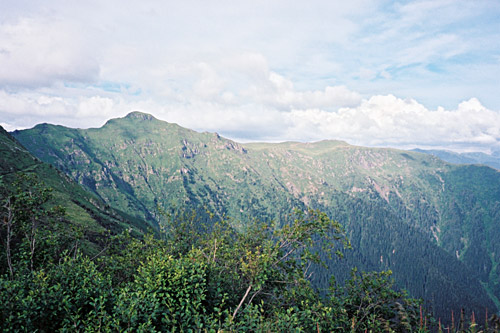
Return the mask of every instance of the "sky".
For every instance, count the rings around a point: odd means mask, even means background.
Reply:
[[[9,131],[31,127],[44,122],[80,128],[100,127],[110,118],[122,117],[135,110],[152,114],[159,119],[200,131],[211,131],[241,142],[258,141],[312,141],[336,139],[359,145],[404,148],[439,148],[460,151],[500,151],[500,0],[430,0],[408,1],[358,0],[287,1],[277,0],[158,1],[98,0],[0,0],[0,125]]]

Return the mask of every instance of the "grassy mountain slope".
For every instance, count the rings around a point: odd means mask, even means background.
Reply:
[[[495,307],[487,292],[494,298],[500,296],[498,238],[500,215],[500,173],[488,167],[450,165],[431,155],[396,150],[355,147],[339,141],[325,141],[313,143],[249,144],[242,145],[212,133],[199,133],[158,120],[147,114],[133,112],[124,118],[110,120],[100,129],[72,129],[46,124],[38,125],[32,129],[13,132],[14,136],[37,157],[57,167],[112,206],[140,218],[147,219],[153,226],[158,220],[158,208],[197,207],[202,213],[205,207],[219,214],[225,214],[243,222],[249,218],[274,219],[284,223],[291,208],[308,206],[321,209],[345,225],[355,250],[348,254],[348,259],[333,266],[337,276],[346,275],[348,266],[357,265],[364,269],[392,269],[399,284],[418,297],[425,297],[442,317],[456,305],[475,310]],[[316,280],[324,286],[328,275],[318,270]]]
[[[9,193],[11,184],[16,180],[16,173],[21,172],[35,175],[48,187],[53,189],[53,203],[62,205],[65,209],[68,223],[78,226],[84,233],[84,244],[90,252],[94,247],[94,241],[108,230],[114,233],[130,228],[138,231],[146,227],[145,223],[126,214],[111,208],[104,202],[81,187],[72,180],[49,164],[42,162],[31,154],[0,126],[0,194]]]
[[[290,197],[276,186],[276,181],[263,178],[252,166],[246,150],[238,144],[211,133],[198,133],[180,127],[176,125],[158,121],[150,116],[139,113],[133,113],[125,118],[111,120],[99,129],[78,130],[45,124],[39,125],[29,131],[20,131],[12,133],[42,160],[52,164],[89,189],[114,207],[118,208],[154,223],[157,217],[158,207],[167,208],[174,206],[179,207],[188,204],[192,206],[205,205],[214,211],[222,213],[227,212],[234,216],[238,214],[267,217],[274,213],[274,207],[255,200],[251,201],[252,196],[274,202],[278,200],[289,203]]]

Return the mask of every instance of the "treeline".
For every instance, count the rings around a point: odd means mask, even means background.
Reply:
[[[135,238],[128,232],[97,239],[98,250],[80,246],[85,233],[76,228],[68,230],[63,209],[52,204],[51,191],[35,178],[22,175],[13,183],[8,192],[2,193],[0,277],[0,327],[1,331],[91,331],[250,331],[363,332],[367,331],[424,332],[441,329],[426,313],[419,301],[394,288],[390,271],[378,273],[364,273],[353,270],[350,279],[339,287],[332,276],[329,291],[321,296],[310,284],[311,265],[322,265],[321,255],[330,251],[332,256],[342,256],[336,249],[350,247],[341,225],[318,211],[296,211],[285,225],[277,228],[271,223],[251,222],[243,232],[234,230],[232,221],[223,218],[212,224],[199,225],[196,214],[178,213],[168,214],[160,231]],[[474,321],[463,321],[462,328],[474,332],[478,327]]]

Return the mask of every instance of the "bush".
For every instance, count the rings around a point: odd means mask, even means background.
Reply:
[[[9,280],[6,275],[1,281],[1,300],[4,305],[2,309],[2,330],[42,331],[49,332],[61,329],[82,330],[96,317],[96,313],[102,312],[102,307],[110,308],[113,298],[110,278],[97,270],[96,265],[87,258],[79,256],[75,258],[66,257],[61,264],[52,266],[45,270],[39,270],[17,278],[13,280]]]

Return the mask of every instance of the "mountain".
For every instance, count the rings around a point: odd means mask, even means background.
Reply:
[[[500,152],[495,152],[490,155],[480,152],[474,152],[458,153],[450,151],[444,150],[432,150],[414,149],[413,151],[429,154],[433,155],[441,159],[450,163],[459,164],[480,164],[487,165],[496,169],[500,171]]]
[[[24,148],[19,142],[0,126],[0,200],[4,203],[3,196],[12,190],[11,186],[15,181],[18,173],[35,175],[46,187],[53,189],[53,198],[52,203],[62,205],[66,212],[65,219],[69,230],[73,225],[83,231],[83,245],[85,251],[90,252],[96,251],[97,244],[108,232],[117,233],[130,228],[137,234],[146,229],[146,225],[142,221],[110,207],[109,205],[77,184],[67,176],[50,165],[41,161]]]
[[[161,220],[158,210],[196,209],[202,217],[207,210],[234,218],[234,226],[245,232],[245,221],[256,218],[285,224],[292,208],[316,207],[344,225],[355,250],[346,252],[344,261],[332,261],[328,272],[318,267],[314,278],[318,287],[325,287],[331,274],[341,281],[349,275],[349,269],[354,266],[367,270],[391,269],[399,286],[407,289],[413,296],[425,298],[437,317],[448,318],[453,309],[457,314],[461,307],[484,317],[484,309],[496,312],[500,290],[500,242],[500,173],[490,167],[453,165],[427,154],[389,149],[357,147],[338,141],[239,144],[213,133],[200,133],[158,120],[148,114],[133,112],[123,118],[109,120],[102,128],[74,129],[46,124],[37,125],[32,129],[12,133],[32,154],[62,171],[112,207],[123,211],[156,226]]]

